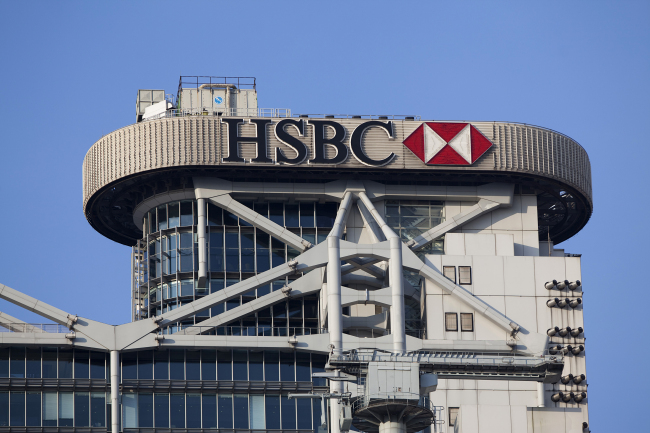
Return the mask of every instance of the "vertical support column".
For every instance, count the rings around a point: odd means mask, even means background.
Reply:
[[[352,201],[352,193],[346,192],[340,205],[334,225],[327,238],[328,248],[327,282],[328,310],[328,332],[334,355],[340,354],[342,350],[342,327],[341,286],[341,272],[340,241],[348,214]],[[341,409],[337,399],[330,399],[330,433],[340,433],[339,417]],[[330,393],[343,393],[343,383],[338,381],[330,381]]]
[[[205,199],[201,198],[197,200],[198,216],[197,220],[198,248],[199,248],[198,255],[199,262],[198,279],[198,287],[205,288],[207,284],[207,268],[206,245],[206,227],[207,223],[206,218],[206,206]]]
[[[136,251],[135,246],[132,246],[131,259],[131,294],[132,302],[131,300],[132,316],[132,322],[140,318],[138,317],[139,308],[139,296],[136,296],[136,286],[135,263]]]
[[[405,325],[405,313],[404,294],[402,256],[402,241],[390,227],[386,223],[365,193],[360,191],[359,197],[379,226],[389,242],[390,248],[389,271],[389,281],[391,288],[391,297],[392,301],[391,312],[391,333],[393,341],[393,350],[398,353],[406,352]]]
[[[352,200],[352,193],[346,192],[340,205],[334,225],[327,238],[328,248],[327,283],[328,309],[328,331],[330,340],[330,344],[334,347],[333,351],[335,355],[340,353],[342,349],[342,319],[341,296],[341,272],[340,241]]]
[[[113,350],[110,353],[110,378],[111,400],[111,433],[120,433],[120,406],[119,402],[120,386],[120,355],[119,351]]]
[[[545,390],[544,383],[542,382],[537,382],[537,402],[538,402],[537,406],[540,407],[545,407]]]
[[[328,306],[328,331],[330,338],[330,343],[333,347],[333,353],[336,355],[340,353],[342,348],[342,319],[341,296],[341,280],[340,239],[335,236],[328,236],[327,240],[328,244],[327,286]]]
[[[336,398],[330,398],[330,433],[341,433],[340,424],[340,417],[341,405]],[[342,393],[344,389],[343,382],[337,381],[330,381],[330,393]]]
[[[393,338],[393,349],[397,352],[406,352],[405,329],[405,314],[404,291],[403,277],[402,254],[402,240],[396,235],[393,237],[388,237],[390,248],[389,273],[389,281],[391,288],[391,297],[392,303],[391,310],[391,331]]]

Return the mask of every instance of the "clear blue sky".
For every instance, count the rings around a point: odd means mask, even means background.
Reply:
[[[650,51],[650,2],[463,2],[166,2],[0,2],[0,82],[4,104],[0,104],[0,185],[2,240],[0,252],[0,282],[71,312],[113,324],[129,321],[129,248],[104,239],[88,225],[82,213],[81,164],[87,149],[104,134],[133,122],[136,91],[140,88],[163,88],[174,94],[179,75],[257,76],[260,107],[289,107],[296,113],[379,113],[416,114],[428,119],[519,121],[548,127],[569,135],[587,148],[592,164],[595,211],[589,224],[576,236],[560,245],[571,253],[583,253],[590,414],[593,431],[630,431],[648,426],[640,420],[648,404],[648,292],[646,282],[648,233],[647,205]],[[0,300],[0,309],[27,321],[43,321]]]

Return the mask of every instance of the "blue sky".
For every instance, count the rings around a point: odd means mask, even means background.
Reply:
[[[416,114],[428,119],[517,121],[544,126],[567,134],[585,147],[591,158],[595,208],[591,221],[579,234],[559,246],[572,253],[582,253],[591,426],[593,431],[625,431],[641,427],[640,415],[649,403],[644,358],[649,357],[647,304],[650,299],[641,270],[647,269],[647,220],[648,152],[650,51],[650,2],[469,2],[194,2],[0,2],[0,47],[2,95],[4,103],[0,105],[0,196],[4,246],[0,251],[0,282],[71,312],[113,324],[129,321],[129,248],[105,239],[89,226],[82,213],[81,166],[86,151],[102,135],[134,121],[135,96],[138,88],[163,88],[174,94],[180,75],[257,76],[260,106],[289,108],[298,113],[377,113]],[[34,323],[43,320],[0,300],[0,310]]]

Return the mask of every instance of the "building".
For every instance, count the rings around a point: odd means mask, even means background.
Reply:
[[[175,98],[160,90],[139,90],[136,106],[136,123],[110,133],[91,146],[83,163],[83,206],[88,222],[105,237],[132,247],[132,323],[112,327],[49,305],[0,284],[0,297],[41,315],[55,324],[34,326],[3,314],[0,341],[0,427],[4,431],[248,431],[343,431],[354,429],[371,432],[588,432],[587,391],[580,256],[554,247],[579,232],[589,219],[593,208],[589,159],[584,149],[571,138],[549,129],[519,123],[424,121],[416,116],[293,115],[289,109],[259,109],[254,78],[181,77]]]

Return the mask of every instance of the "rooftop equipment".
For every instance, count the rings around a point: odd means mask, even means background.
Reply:
[[[158,89],[139,89],[138,92],[136,102],[136,122],[140,122],[143,118],[146,108],[160,102],[165,101],[165,91]]]

